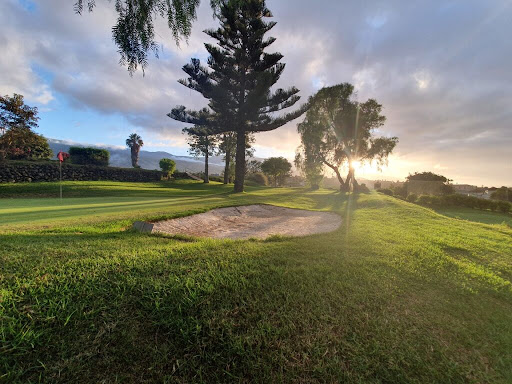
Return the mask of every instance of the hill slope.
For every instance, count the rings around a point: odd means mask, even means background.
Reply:
[[[176,156],[167,152],[162,151],[154,152],[141,150],[139,157],[139,165],[145,169],[159,169],[159,161],[163,158],[169,158],[175,161],[177,165],[177,169],[182,171],[187,170],[193,172],[199,172],[204,171],[204,158],[197,158],[189,156]],[[131,157],[129,148],[123,149],[105,146],[101,148],[107,149],[110,153],[110,165],[117,167],[131,168]],[[49,144],[55,156],[60,151],[68,152],[70,146],[89,146],[96,147],[93,145],[69,143],[65,141],[53,139],[48,139]],[[218,156],[212,156],[209,162],[209,172],[212,174],[221,174],[224,168],[222,157]]]

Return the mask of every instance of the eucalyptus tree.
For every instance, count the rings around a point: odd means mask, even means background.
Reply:
[[[203,67],[198,59],[194,59],[182,68],[189,77],[180,81],[183,85],[200,93],[209,101],[208,106],[216,116],[214,120],[208,122],[215,133],[236,132],[235,179],[234,192],[242,192],[244,188],[247,134],[274,130],[303,114],[307,107],[303,106],[294,111],[277,116],[276,113],[292,106],[300,99],[297,87],[273,89],[285,69],[285,64],[280,62],[283,56],[279,53],[266,53],[265,51],[276,39],[272,37],[265,38],[266,33],[270,31],[277,23],[264,21],[273,15],[267,8],[264,0],[227,0],[220,3],[218,15],[221,25],[218,29],[208,30],[204,32],[217,41],[217,45],[204,44],[209,54],[208,67]],[[183,105],[173,109],[169,116],[179,121],[197,125],[199,118],[199,111],[187,110]]]
[[[355,163],[376,162],[378,167],[386,164],[389,155],[395,147],[398,141],[398,137],[375,137],[375,131],[385,123],[386,117],[381,114],[382,106],[374,98],[362,103],[352,99],[354,88],[351,84],[344,83],[335,86],[322,88],[310,101],[310,107],[306,114],[304,121],[298,125],[298,131],[301,137],[302,147],[301,151],[305,160],[311,164],[317,164],[321,163],[333,170],[337,177],[340,184],[340,190],[345,191],[356,189],[358,185],[355,176]],[[348,169],[347,176],[343,179],[341,172],[342,167]]]
[[[126,142],[127,147],[130,148],[131,152],[131,161],[132,165],[135,169],[139,167],[138,163],[140,150],[141,148],[144,144],[142,139],[138,134],[134,133],[130,134]]]
[[[192,25],[197,16],[196,10],[201,0],[115,0],[114,7],[117,17],[116,23],[112,28],[112,36],[121,57],[120,64],[126,65],[131,75],[141,65],[143,72],[147,64],[148,52],[153,51],[158,58],[158,45],[155,40],[155,23],[158,18],[165,18],[175,41],[178,45],[182,39],[186,39],[190,36]],[[74,8],[76,13],[82,14],[85,8],[91,13],[96,6],[96,0],[75,0]],[[210,0],[211,7],[216,11],[221,0]]]

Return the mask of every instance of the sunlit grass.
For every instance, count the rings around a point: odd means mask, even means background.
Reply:
[[[445,383],[488,382],[507,383],[512,381],[512,228],[452,219],[422,207],[378,194],[344,195],[328,190],[254,188],[243,194],[230,194],[231,187],[196,183],[174,184],[74,183],[72,199],[32,198],[39,190],[31,185],[13,187],[2,195],[24,193],[25,199],[0,198],[0,322],[0,377],[7,382],[316,382],[342,382]],[[338,212],[345,220],[341,228],[333,233],[297,238],[275,237],[265,241],[202,240],[135,233],[128,228],[135,219],[178,216],[221,206],[256,202]],[[44,185],[51,194],[55,185]]]

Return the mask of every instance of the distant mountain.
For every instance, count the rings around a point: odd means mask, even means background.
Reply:
[[[169,158],[175,161],[178,170],[182,171],[199,172],[204,170],[204,158],[197,158],[190,156],[176,156],[164,151],[153,152],[141,150],[139,156],[139,165],[145,169],[159,169],[159,161],[163,158]],[[110,161],[109,165],[114,167],[131,168],[131,157],[129,148],[122,149],[116,147],[89,145],[90,144],[73,143],[61,140],[52,139],[48,139],[49,144],[55,156],[60,151],[68,152],[70,146],[87,147],[92,147],[106,149],[110,152]],[[212,156],[209,162],[209,174],[221,174],[224,167],[224,163],[221,156]]]

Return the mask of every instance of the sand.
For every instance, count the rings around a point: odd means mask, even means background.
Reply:
[[[336,214],[328,212],[320,212],[286,208],[268,205],[248,205],[250,206],[231,207],[215,209],[201,214],[154,223],[152,232],[159,232],[169,234],[177,234],[222,239],[226,238],[233,239],[244,239],[253,238],[264,239],[272,235],[295,236],[301,236],[334,231],[341,225],[341,217]]]

